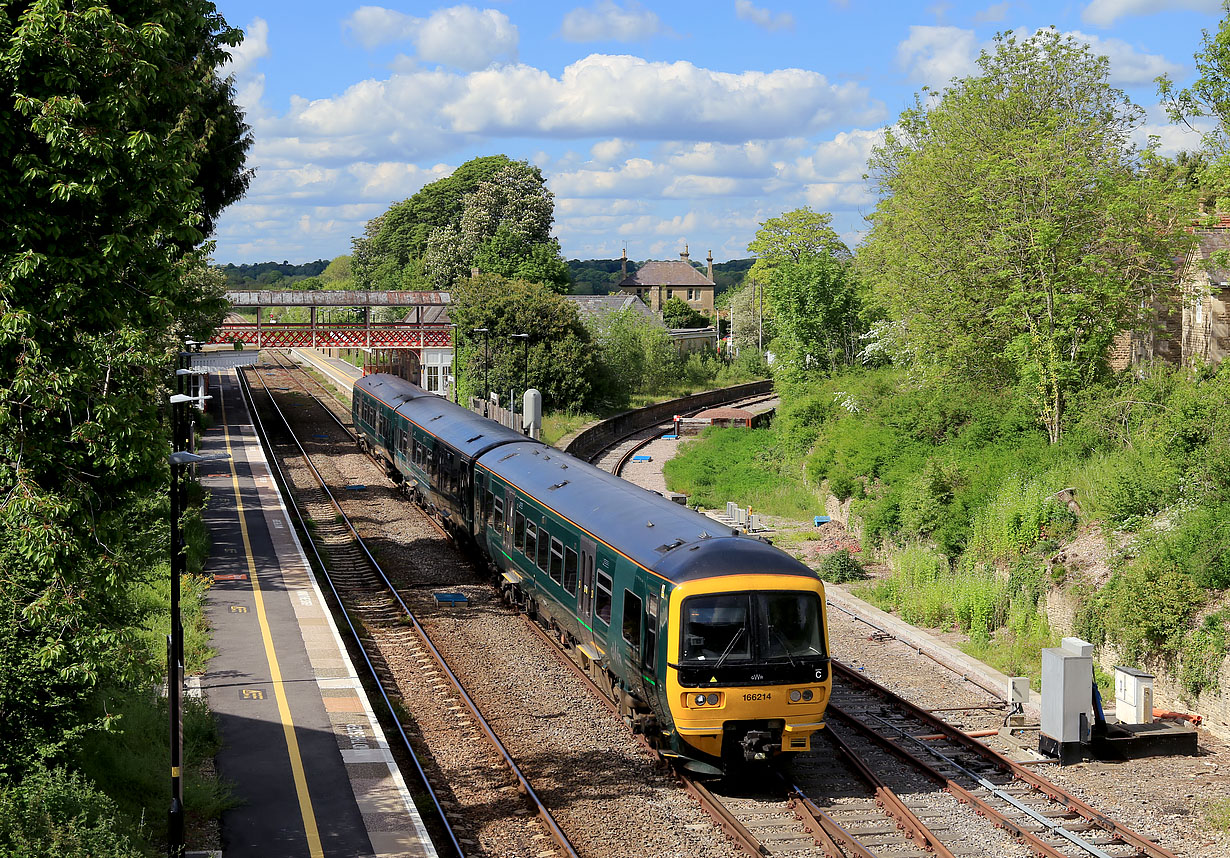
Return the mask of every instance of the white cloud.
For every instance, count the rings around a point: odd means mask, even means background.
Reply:
[[[863,124],[883,119],[883,105],[869,100],[865,88],[854,83],[833,84],[816,72],[793,69],[735,74],[704,69],[687,62],[652,62],[632,56],[592,55],[567,66],[558,78],[542,70],[521,64],[496,67],[464,75],[434,69],[356,83],[339,96],[311,101],[292,99],[291,110],[268,129],[285,138],[298,138],[303,145],[322,138],[346,138],[353,158],[416,157],[477,135],[589,138],[618,135],[622,139],[685,139],[724,142],[803,135],[840,122]]]
[[[596,0],[593,6],[575,8],[566,15],[561,27],[561,36],[568,41],[577,42],[608,41],[630,42],[649,38],[664,31],[661,21],[657,14],[641,6],[634,0],[630,0],[625,8],[610,0]]]
[[[1082,19],[1086,22],[1099,27],[1111,27],[1120,17],[1132,15],[1148,15],[1182,9],[1211,13],[1215,13],[1221,10],[1221,0],[1092,0],[1082,13]]]
[[[1177,124],[1170,122],[1163,105],[1157,104],[1146,108],[1145,122],[1133,132],[1132,141],[1140,146],[1146,145],[1150,137],[1157,138],[1159,146],[1158,151],[1162,156],[1172,157],[1180,151],[1199,151],[1202,147],[1201,135],[1214,130],[1215,123],[1207,119],[1193,120],[1194,130],[1181,123]]]
[[[268,34],[269,30],[267,21],[257,16],[245,30],[244,39],[240,45],[229,50],[231,57],[218,71],[222,78],[233,75],[238,78],[247,74],[258,60],[269,55]]]
[[[788,12],[782,12],[775,15],[768,9],[755,6],[750,0],[735,0],[735,6],[736,16],[741,20],[749,21],[769,31],[793,29],[795,23],[793,15]]]
[[[600,163],[611,163],[629,152],[635,146],[628,141],[618,138],[600,141],[592,146],[590,150],[593,159]]]
[[[1110,63],[1110,78],[1113,83],[1122,84],[1149,84],[1158,76],[1164,74],[1172,75],[1181,74],[1184,70],[1183,66],[1168,61],[1164,56],[1139,52],[1125,41],[1115,38],[1105,38],[1076,31],[1072,31],[1064,34],[1090,45],[1095,53],[1108,56]]]
[[[1005,2],[996,3],[976,13],[973,19],[975,23],[990,23],[1003,21],[1012,5],[1011,0],[1005,0]]]
[[[873,147],[883,143],[884,129],[870,130],[855,129],[848,132],[840,132],[833,139],[820,142],[810,154],[798,157],[794,162],[783,166],[781,175],[785,180],[809,183],[861,183]]]
[[[897,55],[898,63],[914,79],[935,87],[945,85],[953,78],[966,76],[976,70],[975,59],[977,55],[978,45],[973,31],[950,26],[911,25],[907,38],[898,45]]]
[[[417,59],[466,70],[481,69],[500,59],[515,60],[519,42],[519,32],[505,13],[491,9],[480,10],[466,5],[435,10],[426,18],[418,18],[393,10],[377,6],[362,6],[346,20],[345,25],[365,47],[370,49],[386,43],[409,41],[416,45]],[[407,68],[408,58],[400,57],[397,64],[402,68]]]
[[[344,26],[351,31],[363,46],[369,49],[388,43],[413,39],[423,22],[421,19],[393,10],[377,6],[361,6],[344,22]]]
[[[504,13],[493,9],[477,10],[467,5],[434,11],[419,31],[416,42],[421,59],[464,69],[480,69],[501,58],[516,59],[519,37],[518,30]]]

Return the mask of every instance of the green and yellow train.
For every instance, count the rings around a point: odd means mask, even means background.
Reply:
[[[821,728],[831,685],[823,585],[813,571],[779,550],[460,407],[394,376],[373,373],[355,383],[352,410],[361,445],[382,459],[408,490],[462,539],[475,545],[497,570],[506,597],[556,632],[570,653],[611,696],[633,727],[695,772],[718,774],[735,762],[764,760],[809,749],[812,734]]]

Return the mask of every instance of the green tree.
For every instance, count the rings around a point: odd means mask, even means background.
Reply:
[[[409,198],[393,205],[385,212],[367,223],[364,235],[354,239],[352,259],[354,274],[362,289],[403,289],[426,288],[421,261],[426,251],[428,238],[433,230],[457,225],[461,218],[465,196],[506,167],[515,163],[504,154],[476,158],[462,164],[450,175],[425,186]]]
[[[100,681],[120,681],[132,664],[127,630],[129,589],[163,542],[154,524],[166,472],[167,438],[158,403],[166,397],[166,372],[177,337],[200,329],[217,307],[216,283],[200,275],[196,250],[220,211],[247,187],[242,159],[251,142],[229,85],[215,74],[240,37],[206,0],[80,4],[35,0],[0,4],[0,93],[10,106],[0,130],[0,205],[7,223],[0,235],[0,615],[0,773],[57,753],[84,725],[81,703]]]
[[[780,265],[827,257],[847,260],[851,259],[850,251],[831,226],[832,213],[814,211],[808,206],[769,219],[761,225],[748,248],[757,258],[747,275],[749,279],[767,280],[772,270]]]
[[[951,370],[992,383],[1019,383],[1032,399],[1052,442],[1058,440],[1067,397],[1100,373],[1114,335],[1139,323],[1141,306],[1170,281],[1173,257],[1182,244],[1182,220],[1190,211],[1148,168],[1153,152],[1135,150],[1129,139],[1143,112],[1107,82],[1108,59],[1093,55],[1086,44],[1044,29],[1028,39],[999,35],[994,50],[979,57],[980,74],[957,81],[926,105],[918,98],[872,155],[871,167],[883,198],[872,218],[872,231],[860,255],[860,266],[889,310],[903,322],[913,353]]]
[[[852,365],[857,354],[860,333],[859,306],[852,267],[848,259],[824,255],[807,256],[798,262],[784,262],[770,271],[765,289],[774,313],[777,336],[772,346],[777,354],[779,371],[794,376],[811,372],[833,372],[839,365]]]
[[[539,278],[558,292],[567,293],[569,284],[569,270],[560,253],[559,244],[549,235],[553,219],[553,195],[546,187],[538,168],[523,162],[515,162],[504,167],[488,180],[481,181],[463,200],[461,217],[457,222],[432,230],[423,257],[423,269],[435,288],[446,289],[472,267],[506,277]]]
[[[586,320],[596,356],[595,398],[612,407],[624,407],[633,393],[658,391],[676,378],[680,355],[665,329],[646,314],[629,309],[609,313],[596,315]]]
[[[674,297],[663,302],[661,309],[663,320],[666,326],[671,329],[686,328],[701,328],[711,326],[712,322],[707,316],[691,307],[687,302],[680,298]]]
[[[524,376],[528,376],[529,385],[542,391],[544,409],[559,410],[580,409],[590,397],[593,385],[594,362],[588,330],[580,320],[575,305],[544,285],[485,273],[456,281],[451,290],[450,318],[458,325],[462,347],[457,363],[462,368],[459,383],[464,394],[482,396],[485,375],[492,392],[501,393],[505,401],[508,389],[522,390]],[[519,333],[529,333],[527,368],[523,343],[510,336]],[[483,336],[470,333],[474,328],[487,328],[486,344]]]
[[[1225,154],[1230,140],[1230,0],[1224,0],[1223,9],[1226,13],[1214,35],[1202,30],[1202,50],[1194,55],[1199,76],[1190,87],[1176,91],[1173,81],[1166,74],[1157,78],[1158,92],[1166,106],[1171,120],[1200,131],[1192,122],[1204,118],[1214,119],[1215,126],[1205,134],[1205,144],[1216,154]]]

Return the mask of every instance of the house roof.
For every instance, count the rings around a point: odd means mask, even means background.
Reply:
[[[650,261],[643,263],[637,271],[629,275],[619,282],[618,286],[622,288],[626,287],[669,286],[714,287],[715,283],[687,262],[679,260],[669,261]]]
[[[1218,225],[1210,228],[1197,229],[1195,233],[1197,240],[1197,253],[1200,259],[1208,261],[1213,253],[1221,251],[1230,251],[1230,225],[1224,217]],[[1209,261],[1207,268],[1211,285],[1221,285],[1230,283],[1230,270]]]
[[[657,324],[661,324],[660,319],[648,306],[635,295],[623,294],[611,294],[607,295],[570,295],[564,296],[574,303],[582,319],[599,316],[627,309],[631,309]]]

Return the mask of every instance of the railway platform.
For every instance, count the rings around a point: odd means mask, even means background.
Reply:
[[[295,361],[316,371],[328,378],[331,383],[348,394],[352,391],[354,382],[363,376],[362,370],[343,360],[325,355],[320,350],[296,348],[289,351]]]
[[[200,684],[220,724],[223,746],[215,759],[221,778],[231,783],[239,805],[223,814],[221,832],[223,858],[270,856],[362,856],[428,858],[436,854],[298,540],[240,394],[234,371],[217,374],[210,411],[216,423],[204,433],[200,453],[229,453],[230,460],[200,464],[200,480],[211,496],[206,516],[213,547],[207,571],[215,578],[205,606],[217,652]]]

